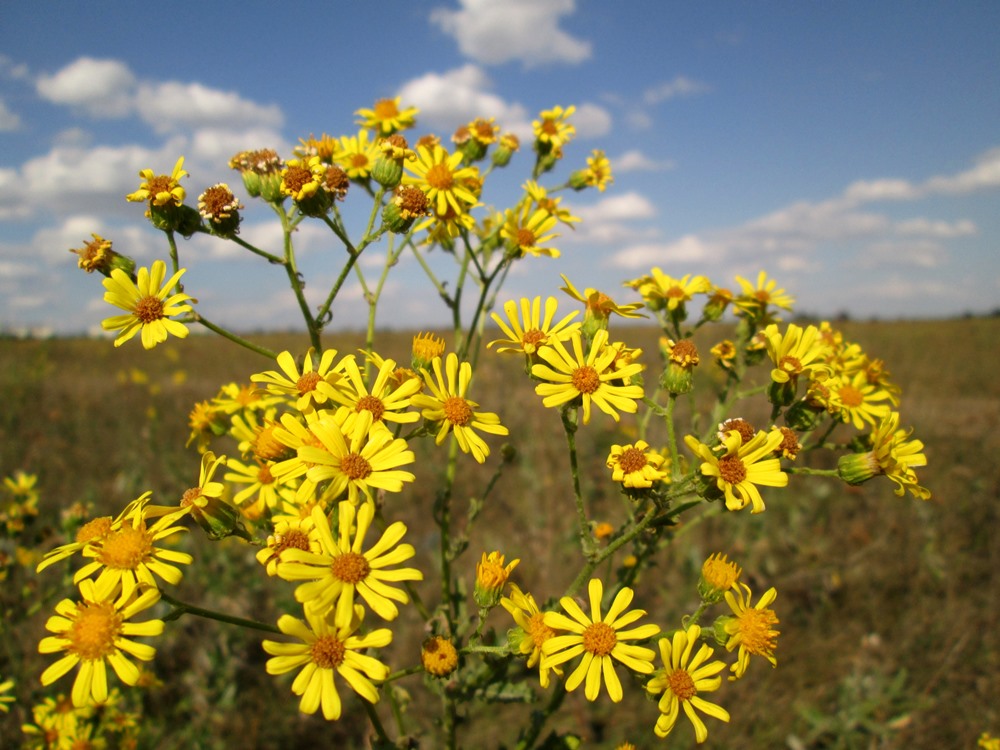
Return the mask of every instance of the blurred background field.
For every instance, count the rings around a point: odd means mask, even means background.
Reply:
[[[712,515],[677,532],[677,541],[638,582],[636,603],[666,628],[697,606],[696,575],[705,556],[721,550],[740,563],[755,594],[775,585],[780,629],[777,670],[757,660],[745,678],[715,694],[732,715],[731,725],[710,722],[708,748],[973,748],[982,731],[1000,734],[1000,460],[1000,381],[995,374],[1000,318],[916,322],[842,322],[837,327],[874,357],[882,358],[903,390],[902,419],[925,444],[929,466],[917,472],[934,497],[927,502],[893,496],[891,482],[876,479],[859,488],[793,476],[787,489],[766,491],[767,512]],[[199,455],[185,445],[192,404],[213,397],[223,382],[243,382],[272,363],[211,336],[192,336],[145,353],[137,344],[115,350],[107,340],[0,341],[0,471],[6,476],[19,469],[38,475],[42,510],[33,528],[43,551],[53,545],[61,511],[77,502],[92,504],[95,514],[111,514],[148,489],[159,503],[173,503],[198,480]],[[141,694],[145,717],[143,747],[231,747],[235,736],[243,747],[362,747],[367,718],[354,697],[345,698],[345,717],[333,724],[299,714],[287,682],[266,675],[259,634],[187,616],[169,624],[151,667],[159,681]],[[507,425],[518,458],[506,468],[472,535],[469,553],[459,561],[471,576],[481,551],[496,549],[522,561],[512,578],[541,599],[559,595],[575,574],[571,491],[564,440],[557,412],[543,408],[517,359],[483,353],[472,396]],[[51,659],[35,653],[53,604],[72,593],[68,564],[36,574],[6,547],[0,679],[15,678],[17,702],[0,719],[0,747],[16,747],[33,702],[43,693],[37,678]],[[196,556],[176,594],[186,601],[274,623],[282,610],[297,614],[289,585],[263,576],[251,549],[234,540],[212,543],[195,527],[181,544]],[[585,706],[582,696],[570,695],[554,725],[583,734],[586,748],[609,748],[626,739],[641,747],[686,747],[694,741],[689,727],[680,725],[666,743],[651,734],[657,711],[636,686],[626,684],[626,701]],[[429,511],[443,458],[422,442],[415,445],[417,481],[389,500],[392,516],[405,521],[427,579],[420,590],[430,604],[438,591],[431,561],[438,542]],[[598,413],[580,435],[585,487],[595,520],[620,521],[623,507],[603,465],[610,443],[628,441],[612,421]],[[531,707],[474,705],[458,736],[466,748],[511,746]],[[416,664],[424,633],[402,616],[387,660],[396,670]],[[462,456],[455,508],[481,490],[500,461],[496,451],[484,468]],[[418,675],[397,683],[413,700],[412,732],[427,732],[427,693]],[[376,345],[381,354],[408,360],[410,335],[388,332]],[[617,327],[616,337],[653,354],[655,330]],[[269,335],[255,339],[276,350],[304,351],[304,337]],[[361,336],[328,334],[326,344],[346,353],[361,345]],[[501,633],[511,624],[501,608],[488,621]],[[68,691],[68,677],[53,687]]]

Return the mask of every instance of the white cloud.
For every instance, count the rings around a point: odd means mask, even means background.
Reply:
[[[934,221],[921,217],[899,222],[895,228],[898,233],[904,235],[913,235],[942,238],[950,238],[975,235],[979,232],[974,222],[965,219],[954,222],[940,221]]]
[[[23,63],[16,63],[8,56],[0,53],[0,77],[12,80],[27,80],[30,76],[29,70],[27,65]]]
[[[656,209],[652,202],[637,192],[629,192],[620,195],[607,197],[592,205],[575,207],[576,213],[584,220],[584,224],[601,222],[640,219],[650,218],[656,215]]]
[[[851,184],[844,190],[843,197],[848,203],[855,204],[884,200],[910,200],[916,198],[919,192],[917,188],[907,181],[899,179],[882,179],[871,181],[858,181]]]
[[[135,96],[135,108],[139,116],[159,133],[168,133],[181,128],[230,127],[237,123],[242,127],[258,126],[276,128],[283,124],[284,118],[280,108],[275,105],[261,105],[243,98],[234,92],[209,88],[199,83],[184,83],[170,81],[159,83],[144,83],[139,86]]]
[[[37,92],[44,99],[56,104],[65,105],[81,110],[96,118],[117,118],[126,116],[133,111],[133,91],[136,79],[126,64],[116,60],[101,60],[82,56],[54,74],[40,76],[36,83]]]
[[[978,158],[973,168],[955,175],[934,177],[928,180],[923,185],[928,192],[951,194],[964,193],[1000,187],[1000,146],[986,152]]]
[[[868,269],[880,267],[890,267],[894,268],[907,267],[934,268],[944,265],[948,255],[947,250],[940,244],[931,240],[923,240],[904,242],[893,240],[880,241],[870,244],[860,256],[857,262],[858,267]]]
[[[576,38],[559,28],[560,19],[575,12],[575,0],[460,0],[460,10],[437,8],[432,11],[430,20],[458,42],[461,53],[472,60],[489,65],[520,61],[527,67],[550,63],[579,63],[591,57],[591,43]]]
[[[19,115],[8,108],[4,100],[0,97],[0,132],[10,132],[19,129],[21,125],[21,120]]]
[[[614,254],[608,261],[608,265],[626,269],[648,269],[655,266],[675,266],[680,263],[688,264],[692,267],[717,260],[721,254],[720,248],[693,234],[688,234],[672,242],[642,243],[629,246]]]
[[[610,159],[614,173],[625,173],[637,171],[663,171],[675,168],[676,164],[672,160],[658,161],[652,159],[635,148]]]
[[[711,89],[707,84],[693,80],[678,74],[674,79],[659,84],[646,90],[643,97],[646,104],[651,105],[673,98],[698,94],[707,92]]]
[[[492,92],[492,81],[482,68],[471,63],[441,74],[428,73],[404,84],[398,92],[403,105],[419,107],[421,124],[449,131],[478,117],[493,116],[504,131],[511,131],[523,138],[531,138],[531,124],[525,108],[518,103],[508,103]]]
[[[610,132],[612,124],[612,117],[606,109],[591,103],[584,103],[577,107],[571,121],[575,127],[578,136],[582,138],[591,138],[603,136]]]

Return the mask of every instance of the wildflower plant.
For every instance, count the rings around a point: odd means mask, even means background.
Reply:
[[[929,498],[915,471],[926,463],[922,443],[900,424],[898,391],[884,366],[829,327],[781,323],[795,301],[762,270],[755,282],[736,277],[736,291],[689,269],[665,266],[622,284],[627,291],[576,287],[563,275],[565,295],[503,300],[501,290],[513,268],[556,262],[558,230],[580,223],[563,197],[612,185],[612,164],[596,150],[561,183],[553,179],[574,140],[573,107],[554,106],[534,119],[532,152],[486,115],[445,136],[410,137],[419,113],[393,98],[356,111],[360,131],[308,138],[286,156],[265,148],[232,156],[245,196],[214,178],[190,207],[182,156],[167,175],[148,167],[128,201],[146,203],[146,217],[164,236],[167,257],[141,268],[99,235],[75,252],[84,271],[102,270],[107,301],[127,312],[104,321],[120,346],[138,333],[147,350],[197,325],[261,356],[260,367],[194,405],[190,414],[191,490],[158,506],[147,491],[117,514],[87,520],[73,539],[47,552],[38,569],[70,562],[77,595],[58,603],[39,651],[60,656],[41,675],[46,686],[77,669],[70,696],[75,712],[109,705],[112,673],[127,687],[140,682],[135,660],[155,660],[156,640],[181,617],[197,616],[264,633],[265,671],[286,682],[301,711],[333,721],[365,714],[376,746],[458,747],[468,701],[543,702],[502,744],[522,748],[557,746],[543,734],[565,698],[579,687],[588,703],[648,695],[648,734],[667,737],[683,711],[699,744],[708,737],[708,719],[740,722],[739,706],[724,707],[728,681],[754,678],[762,662],[778,665],[780,600],[773,586],[755,599],[738,563],[719,551],[708,558],[686,592],[658,591],[639,575],[663,560],[681,522],[719,513],[764,513],[793,483],[830,480],[858,484],[885,475],[898,493]],[[476,523],[517,456],[518,437],[505,424],[505,398],[475,377],[483,357],[519,359],[538,399],[518,409],[550,410],[564,432],[569,470],[563,492],[547,497],[575,543],[572,569],[532,577],[533,562],[516,535],[496,550],[475,547]],[[282,272],[301,313],[309,350],[276,352],[220,325],[183,287],[182,239],[199,233],[236,246]],[[188,570],[206,563],[181,549],[192,526],[218,541],[217,554],[254,558],[259,579],[284,589],[266,616],[243,617],[182,601],[173,590]],[[380,352],[376,314],[394,267],[405,253],[414,258],[453,320],[450,335],[417,334],[408,363]],[[331,283],[317,308],[307,302],[296,256],[296,230],[307,221],[329,230]],[[345,284],[353,275],[362,289],[369,313],[363,349],[345,352],[332,325]],[[238,236],[242,211],[259,202],[274,213],[282,231],[280,248],[259,247]],[[492,176],[525,158],[530,170],[515,203],[498,211],[483,204]],[[35,511],[27,481],[7,480],[1,519],[9,532]],[[401,697],[421,684],[440,697],[441,720],[424,723]],[[621,496],[625,517],[615,526],[594,512],[592,480]],[[658,352],[642,352],[616,324],[621,318],[659,328]],[[463,507],[457,477],[478,464],[492,473]],[[400,508],[415,504],[437,533],[413,532],[400,517]],[[694,332],[721,322],[710,357],[698,353]],[[588,456],[576,443],[579,431],[594,430],[601,454]],[[835,468],[813,468],[799,456],[833,451]],[[437,492],[420,492],[427,469],[437,461]],[[385,256],[381,270],[358,261],[377,245]],[[437,250],[456,264],[450,277],[428,259]],[[363,206],[368,218],[357,228],[341,205]],[[516,579],[546,579],[548,587],[528,592]],[[690,424],[679,417],[680,400],[696,405]],[[765,405],[766,421],[747,421],[755,403]],[[707,412],[694,395],[715,387]],[[45,710],[35,710],[37,728],[51,720]]]

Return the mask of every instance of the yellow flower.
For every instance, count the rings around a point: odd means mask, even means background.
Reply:
[[[623,699],[623,690],[613,663],[618,661],[634,672],[645,675],[653,672],[654,651],[626,642],[647,639],[659,633],[661,628],[654,624],[647,624],[628,630],[623,630],[647,613],[638,609],[626,611],[633,598],[633,590],[625,586],[617,593],[606,615],[601,614],[603,586],[599,579],[591,579],[588,588],[591,616],[586,615],[573,598],[564,596],[559,603],[569,616],[554,612],[545,613],[544,622],[548,627],[569,632],[551,637],[542,646],[544,666],[550,669],[583,654],[579,664],[566,680],[565,686],[568,691],[572,691],[585,681],[585,697],[591,701],[596,700],[600,692],[602,676],[611,700],[617,703]]]
[[[858,371],[853,376],[839,375],[826,380],[824,384],[835,399],[841,421],[852,424],[856,429],[861,430],[867,425],[874,426],[888,415],[891,410],[890,402],[892,398],[891,393],[873,384],[869,384],[865,371]]]
[[[549,110],[541,111],[538,119],[532,122],[536,148],[541,153],[545,154],[559,150],[572,139],[575,134],[575,127],[567,121],[575,113],[575,106],[570,106],[564,109],[560,106],[556,106]]]
[[[588,187],[596,187],[600,192],[604,192],[607,186],[613,183],[613,175],[610,161],[606,157],[603,150],[594,150],[591,156],[586,158],[587,168],[571,175],[570,182],[572,187],[579,190]]]
[[[445,339],[429,332],[422,332],[413,336],[411,347],[411,366],[416,369],[429,368],[434,359],[444,356],[446,346]]]
[[[13,703],[16,699],[16,696],[10,694],[14,686],[14,680],[8,680],[0,682],[0,712],[9,713],[9,704]]]
[[[585,316],[606,322],[609,316],[613,313],[625,318],[641,318],[647,316],[634,312],[642,307],[642,303],[628,303],[620,306],[610,297],[596,289],[588,288],[582,293],[575,288],[565,275],[560,275],[566,286],[560,289],[585,305]]]
[[[734,615],[724,620],[724,632],[730,636],[725,648],[730,652],[738,648],[738,659],[731,667],[732,674],[730,680],[739,679],[745,674],[751,655],[762,656],[776,667],[777,663],[774,653],[779,633],[772,628],[779,622],[775,612],[767,607],[776,599],[776,590],[772,587],[763,594],[756,605],[749,606],[752,598],[750,589],[746,584],[738,583],[734,589],[736,593],[726,591],[725,598]]]
[[[290,352],[286,351],[279,354],[276,361],[282,372],[272,370],[251,375],[251,381],[264,384],[269,392],[283,394],[295,399],[295,408],[302,413],[324,405],[334,396],[334,386],[342,377],[340,367],[343,363],[333,366],[338,351],[331,349],[325,350],[315,365],[313,359],[314,349],[310,348],[306,353],[303,362],[301,372]]]
[[[504,596],[499,603],[510,613],[518,628],[508,632],[508,638],[512,647],[516,652],[527,656],[527,668],[539,667],[539,680],[542,688],[548,688],[550,671],[555,671],[557,675],[562,676],[562,669],[558,667],[552,668],[545,666],[542,659],[542,646],[559,631],[544,623],[545,613],[540,610],[533,596],[529,593],[522,592],[516,584],[511,584],[511,593],[509,598]]]
[[[988,732],[984,732],[979,738],[976,746],[982,750],[1000,750],[1000,738],[993,738]]]
[[[639,439],[634,445],[613,445],[606,462],[607,468],[612,469],[612,480],[620,483],[626,488],[651,488],[655,482],[669,481],[671,471],[662,469],[666,458],[650,448],[649,444]]]
[[[714,478],[716,485],[725,495],[727,509],[735,512],[751,504],[753,514],[765,511],[765,505],[756,485],[783,487],[788,484],[788,475],[781,470],[779,459],[772,456],[784,438],[778,430],[760,431],[748,442],[744,444],[740,432],[731,429],[722,440],[723,455],[717,457],[710,447],[701,443],[691,435],[685,436],[685,443],[702,461],[700,471],[704,476]]]
[[[342,623],[336,622],[329,612],[308,607],[304,608],[305,622],[289,615],[281,615],[277,625],[284,634],[300,639],[301,644],[266,640],[262,642],[263,650],[273,657],[266,662],[266,671],[273,675],[284,674],[301,668],[292,684],[292,693],[301,696],[299,708],[302,713],[313,714],[322,707],[324,718],[331,721],[341,718],[342,705],[335,679],[337,674],[361,697],[373,704],[379,701],[379,693],[373,682],[381,682],[390,674],[390,668],[365,651],[385,647],[392,642],[392,632],[384,627],[361,636],[356,634],[362,622],[363,610],[360,606]]]
[[[188,174],[183,168],[184,158],[182,155],[177,161],[170,176],[164,175],[156,175],[152,169],[143,169],[138,174],[143,180],[138,190],[126,196],[127,200],[131,202],[149,201],[150,205],[163,206],[171,204],[179,206],[183,203],[186,193],[183,187],[179,185],[179,180]]]
[[[659,640],[659,651],[664,665],[646,685],[646,690],[653,695],[661,695],[657,706],[661,714],[653,730],[657,736],[663,738],[667,737],[674,727],[682,706],[695,731],[696,740],[699,744],[707,740],[708,730],[695,709],[727,723],[731,717],[725,709],[702,698],[699,694],[716,691],[721,686],[721,678],[716,675],[726,667],[722,661],[706,662],[715,652],[708,644],[701,644],[697,654],[691,656],[701,634],[701,628],[697,625],[691,625],[685,630],[677,630],[671,639],[663,638]]]
[[[191,311],[191,306],[185,303],[193,298],[183,293],[170,294],[171,289],[176,285],[186,269],[181,269],[165,282],[166,266],[162,260],[156,260],[149,269],[140,267],[136,283],[121,269],[112,269],[110,276],[101,282],[105,288],[104,301],[127,311],[127,315],[115,316],[102,321],[102,329],[121,331],[113,343],[117,348],[140,332],[143,348],[150,349],[166,340],[169,333],[181,339],[188,335],[187,326],[170,318]]]
[[[515,257],[521,258],[528,254],[536,256],[543,255],[556,258],[561,254],[558,249],[551,247],[542,247],[543,244],[559,236],[558,233],[551,232],[556,223],[556,217],[541,208],[532,209],[532,203],[524,203],[520,210],[510,209],[506,212],[505,221],[500,233],[501,237],[507,241],[508,252]]]
[[[122,258],[112,250],[112,242],[95,233],[92,233],[93,240],[85,243],[81,249],[70,249],[70,251],[78,255],[78,266],[89,274],[96,270],[109,276],[114,258]]]
[[[326,174],[326,167],[322,162],[319,156],[312,156],[301,159],[294,159],[287,161],[281,173],[280,189],[282,194],[289,196],[297,202],[303,201],[317,194],[324,186]]]
[[[344,136],[340,138],[340,148],[333,159],[347,174],[350,179],[363,181],[368,179],[376,161],[381,154],[377,142],[370,140],[368,130],[363,129],[358,132],[357,136]]]
[[[532,299],[522,298],[517,302],[508,299],[503,308],[509,322],[505,322],[497,313],[491,313],[492,318],[506,335],[508,339],[499,339],[489,342],[488,349],[499,343],[497,353],[522,352],[530,357],[535,354],[540,346],[547,344],[556,339],[564,341],[580,328],[580,322],[571,322],[579,313],[575,311],[553,324],[558,304],[554,297],[547,297],[545,301],[544,318],[541,309],[541,296]],[[520,310],[520,318],[518,318],[518,306]]]
[[[449,432],[453,432],[461,450],[472,455],[481,464],[489,454],[489,447],[476,430],[496,435],[508,435],[508,429],[501,424],[498,416],[494,413],[476,411],[478,404],[466,398],[472,375],[471,363],[465,362],[459,363],[457,355],[453,352],[448,354],[443,372],[441,357],[436,357],[432,362],[433,376],[426,370],[420,371],[432,395],[416,394],[411,399],[411,405],[422,410],[422,415],[427,421],[440,423],[435,441],[440,446]]]
[[[654,267],[649,275],[630,281],[625,284],[639,292],[650,309],[656,310],[665,309],[669,311],[684,310],[686,303],[692,300],[694,295],[708,293],[711,289],[711,283],[707,277],[699,275],[695,276],[688,274],[679,279],[664,274],[660,268]]]
[[[775,366],[771,371],[771,380],[776,383],[789,383],[794,386],[799,376],[804,375],[813,379],[823,380],[831,372],[825,358],[829,350],[819,335],[819,331],[815,326],[809,325],[804,329],[791,323],[784,334],[780,333],[777,325],[771,324],[764,329],[767,345],[767,352]]]
[[[543,405],[547,407],[561,406],[579,398],[583,408],[583,422],[589,424],[592,403],[618,422],[620,418],[617,412],[636,413],[637,401],[643,397],[643,388],[638,385],[618,385],[619,381],[627,382],[630,377],[641,371],[642,366],[636,362],[618,370],[612,366],[616,356],[615,348],[607,345],[607,331],[602,329],[595,334],[589,351],[584,358],[582,338],[578,331],[571,335],[572,355],[558,338],[539,349],[538,355],[542,362],[532,366],[532,375],[543,381],[535,389],[537,394],[543,396]]]
[[[908,439],[913,431],[899,428],[899,412],[891,412],[882,419],[869,438],[871,449],[866,452],[842,456],[838,463],[838,475],[850,484],[859,484],[882,473],[897,485],[894,494],[902,497],[908,489],[915,498],[928,499],[932,496],[929,490],[919,485],[917,476],[913,468],[927,465],[926,456],[923,452],[924,446],[921,441]]]
[[[743,293],[734,300],[735,305],[740,312],[745,313],[756,319],[764,319],[769,304],[787,310],[791,310],[795,300],[790,296],[786,294],[784,289],[778,289],[776,280],[768,279],[765,271],[760,271],[755,285],[745,278],[737,276],[736,280],[740,285]]]
[[[699,592],[703,600],[709,603],[714,603],[720,600],[723,593],[735,586],[742,572],[740,567],[733,562],[728,561],[727,556],[721,553],[715,553],[707,558],[703,564],[701,571],[701,579],[698,586]]]
[[[235,226],[239,224],[238,211],[244,208],[226,183],[218,183],[206,189],[198,198],[198,211],[204,218],[216,225],[232,222]]]
[[[434,636],[424,642],[421,652],[421,663],[426,672],[437,677],[444,677],[454,672],[458,665],[458,653],[452,641],[442,636]]]
[[[572,228],[572,224],[580,222],[580,218],[571,214],[569,209],[560,207],[561,197],[554,198],[550,197],[546,189],[533,180],[529,180],[522,186],[531,200],[536,204],[537,208],[549,214]]]
[[[404,482],[413,482],[414,474],[397,468],[414,462],[414,455],[403,438],[397,438],[381,423],[372,423],[372,412],[363,411],[357,415],[349,432],[332,419],[320,419],[309,427],[322,446],[304,445],[298,449],[299,458],[309,466],[307,478],[317,484],[330,481],[323,496],[337,500],[346,490],[348,502],[357,505],[362,492],[369,503],[374,503],[371,490],[383,490],[389,492],[401,492]]]
[[[329,521],[321,509],[314,508],[311,514],[322,551],[317,553],[296,549],[284,550],[277,575],[285,580],[294,581],[299,580],[308,581],[296,587],[295,598],[320,612],[335,606],[335,621],[341,628],[349,623],[354,611],[355,593],[359,594],[373,611],[385,620],[394,620],[398,615],[397,602],[405,604],[409,602],[408,594],[389,584],[398,582],[423,580],[423,574],[417,568],[391,568],[414,556],[415,550],[410,544],[398,544],[407,531],[406,525],[398,521],[389,525],[376,543],[364,552],[364,539],[374,517],[374,505],[370,503],[361,504],[357,510],[349,501],[339,502],[338,537],[334,538]]]
[[[430,146],[418,145],[417,150],[418,157],[415,161],[409,162],[404,167],[414,174],[403,174],[403,184],[415,184],[424,191],[435,212],[439,215],[446,215],[449,207],[457,214],[464,214],[478,202],[477,195],[467,187],[467,180],[478,176],[478,170],[474,167],[468,166],[462,167],[463,154],[459,152],[449,155],[445,149],[439,145]]]
[[[107,663],[125,684],[134,685],[139,678],[139,670],[125,655],[145,661],[153,659],[155,648],[130,640],[135,636],[157,636],[163,632],[163,621],[151,620],[139,623],[127,622],[135,615],[153,606],[160,598],[159,590],[151,588],[139,593],[133,589],[127,593],[115,587],[101,592],[92,580],[80,581],[80,601],[65,599],[56,605],[56,614],[46,622],[46,628],[55,635],[43,638],[39,644],[39,653],[67,652],[64,656],[47,668],[41,676],[42,685],[48,686],[79,664],[72,692],[72,702],[76,706],[105,702],[108,698]]]
[[[120,585],[123,598],[129,599],[138,587],[158,588],[155,576],[172,585],[177,585],[183,576],[177,565],[189,565],[193,559],[190,554],[156,546],[156,543],[187,530],[184,526],[172,525],[187,513],[187,509],[180,510],[148,505],[151,493],[146,493],[130,506],[128,514],[117,527],[82,548],[82,555],[93,560],[78,570],[74,576],[74,584],[100,571],[95,583],[97,590],[102,597]],[[157,515],[158,519],[150,526],[146,522]]]
[[[481,562],[476,565],[476,581],[474,587],[474,600],[481,609],[490,609],[498,604],[511,572],[519,564],[519,559],[515,559],[505,566],[505,556],[498,551],[493,551],[488,554],[483,552]]]
[[[297,549],[318,554],[322,552],[321,542],[318,534],[315,530],[315,523],[311,515],[304,517],[285,517],[275,522],[273,533],[268,536],[266,543],[256,554],[256,558],[265,568],[268,575],[273,576],[278,575],[278,568],[282,561],[282,554],[288,549]]]
[[[371,109],[361,108],[354,113],[361,118],[355,123],[375,131],[378,135],[387,136],[399,131],[413,127],[415,123],[415,118],[420,109],[409,107],[399,110],[400,96],[393,99],[379,99]]]
[[[411,423],[419,420],[419,413],[406,411],[410,404],[410,398],[422,388],[419,380],[409,380],[395,387],[392,381],[396,368],[396,362],[391,359],[384,359],[379,366],[370,390],[366,387],[360,371],[353,357],[348,357],[340,364],[344,376],[339,387],[333,392],[333,400],[347,407],[354,413],[369,412],[374,423],[382,423],[391,422],[396,424]],[[351,423],[345,421],[345,430],[350,430]]]

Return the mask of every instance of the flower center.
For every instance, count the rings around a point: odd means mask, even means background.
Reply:
[[[148,558],[152,551],[152,536],[146,529],[144,523],[138,527],[127,526],[111,534],[105,539],[98,558],[101,563],[110,568],[134,570]]]
[[[381,399],[370,395],[364,395],[358,402],[355,408],[355,412],[368,411],[372,414],[373,421],[380,421],[385,411],[385,406]]]
[[[558,135],[559,130],[558,125],[553,119],[545,119],[542,123],[540,129],[543,134],[550,136]]]
[[[845,385],[839,389],[838,393],[843,404],[850,408],[856,408],[862,405],[864,400],[861,390],[851,385]]]
[[[290,548],[308,551],[310,546],[308,534],[300,529],[291,529],[278,537],[277,544],[274,546],[275,554],[279,554],[286,549]]]
[[[740,436],[742,445],[745,445],[751,441],[755,435],[755,429],[747,420],[740,418],[735,418],[727,420],[720,425],[720,432],[723,438],[730,431],[737,431]]]
[[[531,230],[524,228],[519,228],[517,234],[517,245],[520,247],[533,247],[536,242],[536,236]]]
[[[270,467],[266,465],[261,465],[258,470],[257,475],[257,481],[263,485],[271,485],[274,481],[274,477],[270,470]]]
[[[718,462],[721,478],[725,481],[733,485],[737,485],[746,479],[747,475],[746,467],[741,459],[736,455],[728,455],[720,458]]]
[[[668,289],[666,293],[666,298],[680,299],[682,300],[686,298],[686,294],[684,289],[680,287],[675,285]]]
[[[350,480],[361,480],[365,479],[372,474],[372,468],[370,464],[361,454],[349,453],[341,459],[340,468]]]
[[[317,384],[323,379],[317,372],[308,372],[299,377],[296,383],[296,387],[300,395],[303,395],[316,389]]]
[[[233,210],[239,209],[239,203],[230,189],[224,183],[207,188],[201,197],[202,210],[204,215],[216,221],[228,218]]]
[[[596,622],[587,627],[582,634],[583,646],[585,650],[597,656],[606,656],[610,654],[617,644],[617,637],[614,629],[606,623],[602,622]]]
[[[115,641],[122,629],[122,618],[111,602],[85,602],[80,604],[74,621],[67,635],[70,645],[67,649],[77,654],[81,660],[97,660],[109,655],[116,650]]]
[[[539,612],[534,614],[529,618],[527,631],[531,637],[535,647],[540,648],[549,639],[555,635],[555,631],[550,627],[544,624],[544,612]]]
[[[203,496],[202,487],[195,487],[187,490],[183,493],[180,505],[182,507],[189,507],[193,505],[200,505],[197,502],[198,498]],[[204,501],[201,505],[205,505]]]
[[[371,571],[368,561],[363,555],[355,552],[348,552],[334,558],[331,564],[331,571],[334,577],[342,582],[355,584],[365,580]]]
[[[645,467],[648,462],[644,452],[634,447],[630,447],[620,455],[618,461],[619,465],[625,473],[630,473],[638,471]]]
[[[170,193],[172,186],[172,179],[166,175],[160,175],[150,178],[147,182],[147,188],[151,199],[154,199],[162,193]]]
[[[761,289],[754,292],[752,296],[759,302],[766,305],[771,299],[770,293],[766,290]]]
[[[526,351],[533,352],[537,349],[538,344],[544,342],[547,338],[546,334],[542,331],[538,329],[530,329],[523,334],[522,338],[522,342]]]
[[[376,102],[374,106],[374,112],[377,119],[384,120],[395,118],[399,113],[398,107],[393,99],[383,99]]]
[[[673,345],[670,355],[670,360],[675,363],[682,366],[687,367],[699,364],[700,358],[695,344],[688,339],[684,339]]]
[[[163,311],[164,309],[163,302],[156,296],[150,295],[142,298],[137,301],[133,312],[134,316],[145,325],[161,319],[164,317]]]
[[[667,675],[667,683],[670,690],[679,700],[684,701],[689,700],[697,694],[697,690],[694,681],[689,673],[683,669],[678,669]]]
[[[778,633],[770,627],[778,622],[778,618],[772,610],[766,609],[747,608],[738,618],[738,632],[740,636],[740,643],[749,653],[757,655],[770,655],[776,647],[776,638]]]
[[[75,538],[76,543],[85,543],[104,538],[110,533],[112,524],[112,518],[108,516],[93,519],[82,526],[78,531]]]
[[[369,163],[369,158],[364,154],[356,153],[351,155],[351,166],[356,169],[363,169],[367,167]]]
[[[446,164],[440,163],[434,165],[427,171],[426,180],[430,187],[440,190],[450,190],[454,183],[454,177],[452,171]]]
[[[311,171],[300,166],[289,166],[286,171],[283,177],[283,181],[286,187],[291,193],[296,194],[306,185],[313,180],[313,176]]]
[[[459,426],[465,426],[473,419],[473,412],[467,400],[456,396],[451,396],[444,401],[443,405],[443,409],[446,419],[454,425]]]
[[[797,358],[790,356],[786,356],[781,358],[780,362],[778,364],[779,369],[780,369],[791,375],[797,375],[802,372],[803,368],[801,361]]]
[[[346,649],[343,643],[333,635],[324,635],[319,637],[310,648],[310,657],[317,666],[324,669],[334,669],[342,663],[346,654]]]
[[[575,369],[572,375],[572,384],[581,394],[591,394],[598,390],[600,383],[600,379],[596,370],[588,365]]]

